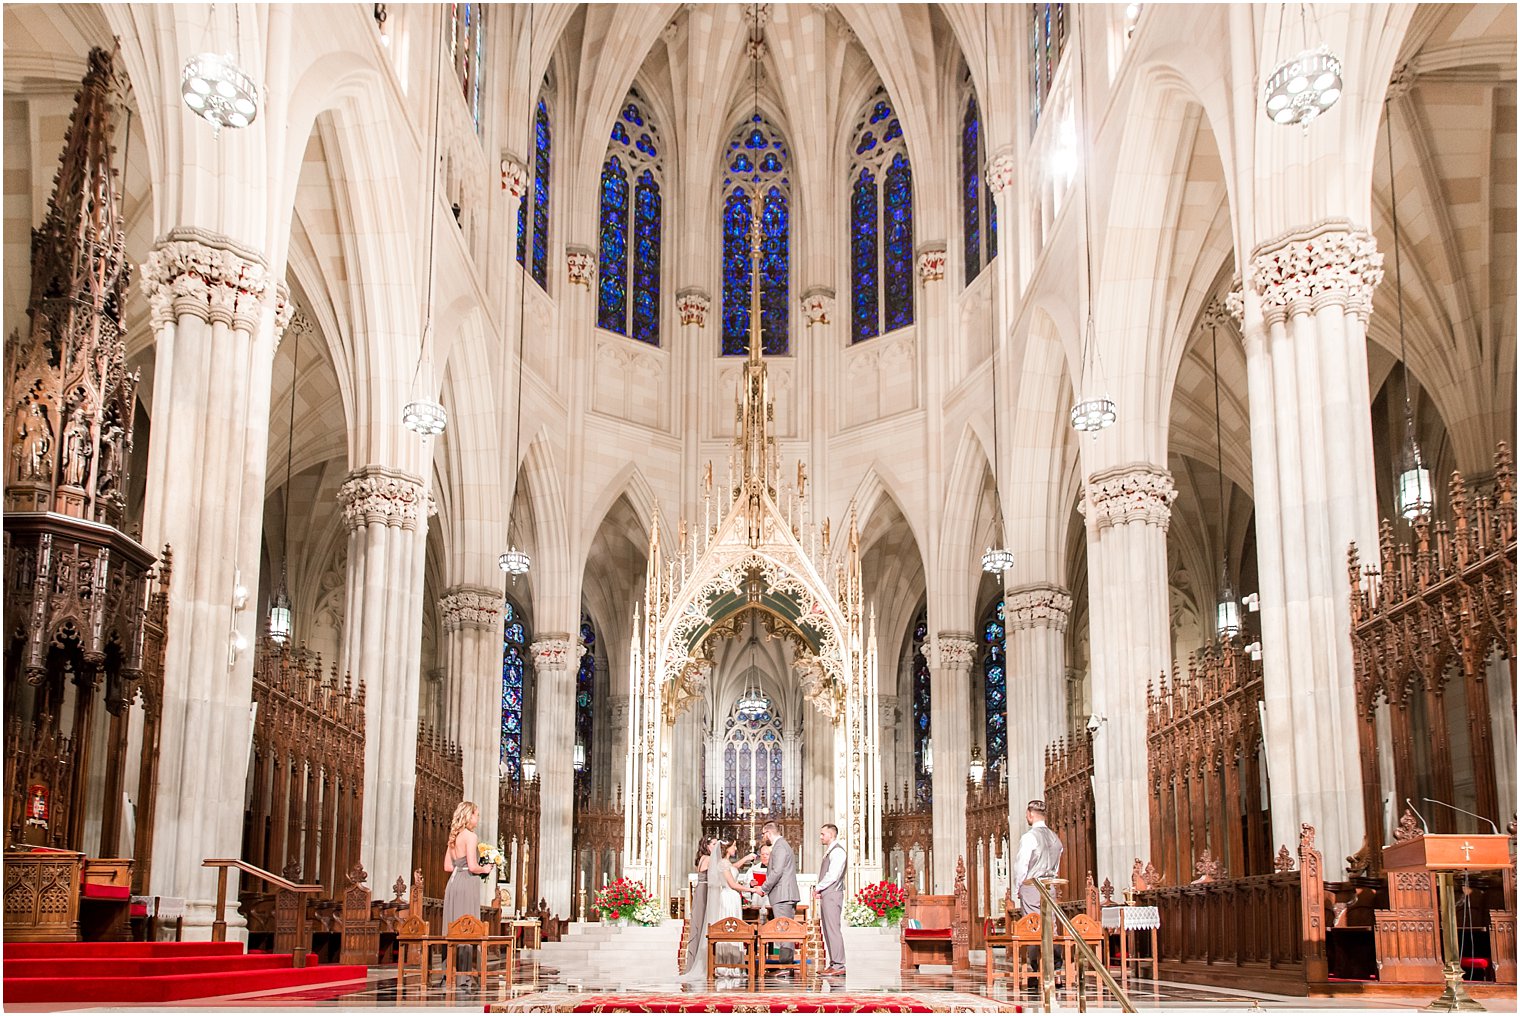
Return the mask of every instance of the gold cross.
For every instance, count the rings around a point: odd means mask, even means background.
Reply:
[[[1473,848],[1471,844],[1465,841],[1461,848],[1464,852],[1464,860],[1471,861],[1471,851]]]

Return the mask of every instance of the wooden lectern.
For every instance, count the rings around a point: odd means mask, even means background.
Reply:
[[[1453,873],[1461,871],[1501,870],[1511,867],[1508,836],[1491,834],[1473,835],[1425,834],[1383,848],[1384,869],[1390,872],[1411,871],[1428,871],[1436,874],[1439,900],[1439,918],[1445,986],[1442,995],[1425,1009],[1436,1011],[1483,1011],[1483,1006],[1469,996],[1464,988],[1457,941],[1457,924]],[[1514,961],[1509,957],[1502,957],[1503,961]]]

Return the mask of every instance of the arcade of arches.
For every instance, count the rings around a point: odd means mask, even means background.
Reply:
[[[1516,430],[1516,15],[1509,5],[1314,4],[1286,19],[1277,5],[238,4],[8,5],[5,10],[7,833],[137,860],[138,891],[189,899],[188,932],[204,935],[216,878],[201,859],[241,857],[333,887],[356,860],[384,887],[422,863],[459,796],[483,803],[480,836],[506,848],[508,899],[568,916],[604,881],[627,870],[674,894],[704,829],[749,831],[768,815],[791,825],[804,871],[818,868],[817,825],[842,827],[856,879],[915,874],[925,890],[948,892],[964,856],[981,898],[998,896],[1028,798],[1049,797],[1071,880],[1129,885],[1137,859],[1170,883],[1262,874],[1313,825],[1329,879],[1373,874],[1409,800],[1435,799],[1509,823],[1516,795],[1512,468],[1501,446]],[[1452,610],[1436,650],[1347,579],[1351,544],[1365,567],[1402,567],[1399,546],[1454,539],[1479,520],[1499,578],[1482,610]],[[1341,100],[1306,128],[1270,122],[1257,86],[1306,32],[1343,59]],[[215,133],[180,102],[180,63],[202,49],[231,50],[260,87],[257,119]],[[111,620],[29,590],[50,565],[41,541],[75,548],[56,589],[89,586],[96,538],[115,582]],[[105,295],[60,311],[71,235],[120,260]],[[1399,479],[1411,433],[1435,481],[1431,515],[1400,518]],[[1108,395],[1118,421],[1088,436],[1069,425],[1074,401]],[[447,427],[423,437],[401,423],[413,401],[440,403]],[[95,47],[109,55],[108,82],[74,115]],[[1465,816],[1430,805],[1431,828],[1478,831]],[[1241,620],[1221,646],[1216,621],[1225,591]],[[271,607],[288,608],[289,640],[269,639]],[[520,577],[497,566],[509,546],[532,562]],[[982,570],[988,547],[1012,552],[1007,572]],[[52,819],[23,822],[39,785]],[[70,374],[81,341],[99,361]]]

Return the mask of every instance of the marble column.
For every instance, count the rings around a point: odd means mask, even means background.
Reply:
[[[538,859],[540,895],[546,900],[551,913],[567,917],[571,916],[572,876],[574,708],[574,682],[579,659],[585,647],[566,633],[546,633],[529,646],[535,674],[536,742],[533,747],[540,787],[540,837]]]
[[[346,613],[342,668],[365,686],[365,764],[362,835],[359,856],[341,861],[343,869],[354,860],[361,860],[378,884],[389,884],[396,876],[411,878],[420,674],[411,663],[411,647],[420,642],[424,556],[429,499],[422,481],[411,474],[371,464],[351,472],[339,488],[338,500],[349,535]]]
[[[1071,593],[1061,587],[1038,583],[1012,589],[1005,595],[1006,666],[1008,726],[1007,772],[1010,818],[1015,830],[1019,829],[1028,800],[1046,797],[1044,781],[1044,748],[1068,729],[1065,638],[1072,605]]]
[[[1150,859],[1146,694],[1148,684],[1170,669],[1170,631],[1166,535],[1176,490],[1169,472],[1148,464],[1134,464],[1091,474],[1080,507],[1086,519],[1089,565],[1093,710],[1102,723],[1093,739],[1098,882],[1110,877],[1116,886],[1126,884],[1135,858]]]
[[[187,898],[186,936],[205,939],[212,919],[217,873],[200,865],[205,857],[240,857],[247,760],[251,736],[252,643],[259,627],[250,596],[257,580],[273,351],[290,312],[262,256],[224,235],[181,226],[157,241],[140,276],[156,343],[154,427],[149,451],[144,516],[146,546],[172,545],[176,567],[170,596],[160,779],[151,893]],[[207,745],[216,746],[216,764],[208,765]],[[231,913],[228,924],[241,929],[242,919]]]
[[[464,763],[464,795],[482,808],[477,832],[482,842],[494,842],[498,826],[500,717],[502,648],[502,594],[497,589],[481,586],[462,585],[451,587],[438,602],[443,631],[443,656],[446,661],[448,735],[461,746]]]
[[[1377,528],[1365,327],[1383,261],[1372,236],[1344,219],[1331,219],[1268,241],[1254,251],[1247,275],[1244,339],[1248,371],[1260,586],[1267,747],[1274,843],[1292,843],[1301,822],[1318,828],[1330,878],[1341,873],[1340,859],[1362,846],[1364,821],[1356,739],[1344,735],[1356,725],[1346,554],[1354,540],[1366,558],[1375,555]]]
[[[970,752],[970,672],[977,646],[975,639],[968,632],[940,632],[937,639],[938,661],[931,671],[931,731],[934,769],[932,778],[934,858],[933,865],[934,892],[947,893],[953,890],[956,862],[966,851],[966,799]]]

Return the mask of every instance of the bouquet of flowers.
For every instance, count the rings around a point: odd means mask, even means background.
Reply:
[[[502,869],[505,859],[501,852],[492,843],[480,843],[478,847],[479,865],[494,865],[498,872]],[[488,878],[490,872],[480,874],[482,878]]]
[[[602,915],[604,919],[629,918],[644,923],[654,923],[641,920],[638,912],[642,909],[646,918],[651,908],[652,898],[642,882],[624,877],[605,885],[597,891],[593,905]]]
[[[882,918],[868,907],[852,900],[845,903],[843,910],[843,918],[846,925],[852,927],[876,927],[882,925]]]
[[[881,881],[864,887],[857,893],[853,902],[868,909],[887,925],[894,925],[900,922],[906,908],[907,896],[906,889],[892,882]]]

